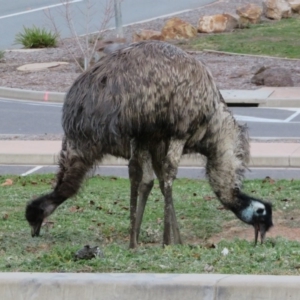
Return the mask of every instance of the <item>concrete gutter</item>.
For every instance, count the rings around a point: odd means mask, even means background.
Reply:
[[[84,300],[82,299],[128,300],[135,300],[139,299],[156,300],[165,300],[170,299],[174,300],[191,299],[195,300],[199,299],[216,300],[249,300],[253,299],[274,300],[281,300],[285,299],[294,300],[298,300],[300,292],[299,277],[295,276],[268,276],[246,275],[200,274],[122,274],[60,273],[0,273],[0,299],[24,300],[39,299],[46,300],[61,299]]]
[[[300,88],[290,88],[287,90],[283,88],[279,89],[273,88],[263,88],[256,90],[222,90],[220,91],[224,98],[226,103],[231,104],[239,104],[256,105],[260,107],[300,107]],[[37,101],[62,102],[64,101],[65,93],[55,92],[42,91],[38,91],[0,87],[0,97],[10,99],[16,99]],[[285,93],[280,93],[281,90]]]

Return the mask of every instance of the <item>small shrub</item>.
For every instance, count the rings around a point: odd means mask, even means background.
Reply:
[[[15,43],[17,44],[21,44],[26,48],[41,48],[52,47],[56,47],[57,43],[58,35],[54,33],[43,28],[38,28],[34,26],[32,28],[28,28],[24,26],[24,32],[18,33],[15,38]]]
[[[4,60],[5,51],[0,50],[0,62],[3,58]]]

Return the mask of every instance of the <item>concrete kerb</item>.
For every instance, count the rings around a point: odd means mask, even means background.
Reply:
[[[269,98],[273,91],[259,90],[220,90],[224,98],[226,103],[231,104],[248,104],[257,105],[260,107],[300,107],[300,94],[298,98],[274,98],[276,99]],[[8,99],[17,99],[22,100],[41,101],[58,102],[62,103],[64,101],[65,93],[59,92],[39,91],[20,89],[10,88],[4,87],[0,87],[0,97]]]
[[[4,98],[13,99],[27,100],[38,101],[60,102],[64,102],[65,93],[54,92],[42,91],[44,92],[31,90],[17,89],[4,87],[0,87],[0,97]]]
[[[189,299],[240,300],[249,299],[280,300],[285,299],[294,300],[299,299],[300,285],[298,276],[274,276],[207,274],[139,274],[83,273],[78,274],[74,273],[0,273],[0,298],[17,300],[26,299],[41,299],[45,300],[60,299],[70,299],[74,300],[91,299],[102,299],[111,300],[116,299],[127,300],[146,299],[151,300],[158,299],[162,300],[169,299],[176,300]]]

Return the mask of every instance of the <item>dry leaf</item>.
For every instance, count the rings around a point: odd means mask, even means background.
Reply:
[[[203,197],[204,200],[209,201],[213,199],[214,197],[207,195]]]
[[[268,176],[266,176],[264,180],[263,179],[262,183],[266,183],[273,184],[275,183],[275,180]]]
[[[281,200],[283,202],[287,202],[291,200],[286,198]]]
[[[7,220],[9,216],[6,212],[2,217],[3,220]]]
[[[213,243],[208,243],[204,245],[205,248],[210,249],[215,249],[216,247],[217,246]]]
[[[72,212],[81,212],[85,209],[79,207],[78,205],[76,206],[74,206],[70,207],[69,211]]]
[[[13,180],[11,179],[6,179],[4,183],[1,184],[1,186],[9,186],[13,184]]]

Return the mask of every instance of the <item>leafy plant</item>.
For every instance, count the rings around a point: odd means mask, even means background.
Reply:
[[[43,28],[39,28],[35,26],[31,27],[33,28],[28,28],[24,26],[24,28],[23,26],[24,31],[17,34],[15,38],[15,43],[17,44],[21,44],[26,48],[41,48],[52,47],[56,47],[57,43],[58,35],[57,33],[53,33]]]
[[[4,58],[5,52],[5,51],[0,50],[0,61]]]

